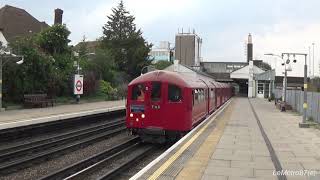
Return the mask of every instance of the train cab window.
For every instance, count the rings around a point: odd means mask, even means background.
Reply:
[[[152,82],[152,86],[151,99],[153,101],[160,101],[161,95],[161,82]]]
[[[132,95],[131,99],[134,100],[140,101],[144,101],[145,97],[144,85],[142,84],[136,84],[138,85],[134,85],[132,89]]]
[[[182,93],[181,89],[178,86],[169,84],[168,87],[168,98],[169,102],[178,102],[182,101]]]
[[[199,91],[200,90],[196,89],[194,91],[194,100],[195,104],[198,104],[199,100]]]

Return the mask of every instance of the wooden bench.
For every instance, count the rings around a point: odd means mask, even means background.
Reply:
[[[53,107],[54,103],[54,99],[47,96],[47,94],[25,94],[24,97],[24,106],[27,107],[46,107],[50,105]]]
[[[282,111],[283,112],[287,110],[292,110],[291,104],[290,106],[289,104],[282,102],[284,101],[279,100],[275,102],[275,104],[277,108],[278,109]]]

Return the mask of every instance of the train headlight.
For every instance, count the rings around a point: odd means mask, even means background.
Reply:
[[[136,122],[140,121],[138,120],[140,119],[136,118]]]
[[[143,114],[142,113],[141,118],[145,118],[145,114]]]
[[[133,117],[133,115],[134,114],[130,113],[130,117]]]

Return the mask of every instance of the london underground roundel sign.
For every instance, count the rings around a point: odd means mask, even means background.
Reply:
[[[75,75],[74,82],[74,93],[75,95],[79,95],[83,94],[83,75]]]

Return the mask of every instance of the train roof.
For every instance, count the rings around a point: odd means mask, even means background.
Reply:
[[[179,73],[175,72],[160,70],[156,70],[158,71],[154,71],[150,72],[138,77],[132,81],[130,82],[129,86],[140,83],[148,81],[157,81],[175,84],[182,87],[197,87],[202,88],[200,87],[205,87],[205,83],[198,78],[193,77],[188,75],[183,75]]]
[[[175,84],[182,87],[197,88],[201,88],[206,87],[206,83],[210,88],[219,87],[229,87],[223,83],[221,83],[217,82],[210,78],[203,76],[193,76],[176,72],[161,70],[156,70],[158,71],[154,71],[150,72],[138,77],[132,81],[130,82],[129,86],[140,83],[148,81],[157,81]]]

